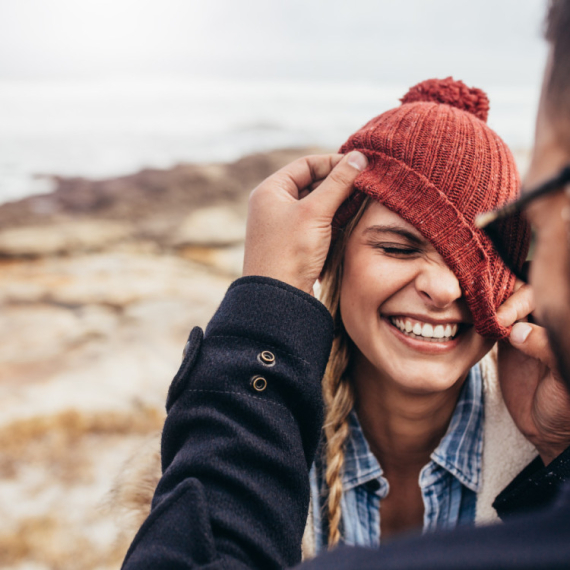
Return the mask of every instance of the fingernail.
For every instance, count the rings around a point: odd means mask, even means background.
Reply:
[[[366,156],[361,153],[357,151],[354,151],[349,154],[348,163],[359,171],[363,171],[368,165],[368,160]]]
[[[516,323],[513,327],[510,335],[510,339],[513,343],[517,344],[521,344],[525,342],[532,330],[532,327],[526,323]]]

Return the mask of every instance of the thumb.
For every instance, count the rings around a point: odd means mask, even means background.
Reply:
[[[353,189],[354,182],[357,177],[368,165],[368,160],[365,155],[357,151],[352,151],[345,156],[333,169],[324,181],[305,199],[309,202],[318,202],[320,211],[326,216],[332,219],[340,206],[348,197]]]
[[[550,368],[555,368],[556,361],[551,349],[547,334],[545,328],[540,326],[525,322],[520,322],[514,324],[508,339],[512,346],[524,354],[541,362]]]

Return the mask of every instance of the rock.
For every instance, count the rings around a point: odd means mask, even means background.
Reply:
[[[202,305],[207,305],[211,312],[215,309],[229,282],[228,277],[213,275],[206,268],[173,255],[139,254],[110,251],[66,257],[49,258],[25,263],[6,262],[0,266],[0,303],[7,305],[28,305],[27,309],[33,313],[34,305],[43,304],[57,305],[65,309],[76,310],[89,305],[101,305],[121,311],[131,304],[166,299],[199,300]],[[192,318],[193,306],[188,304],[188,317]],[[38,318],[38,325],[43,321]]]
[[[196,246],[188,246],[180,248],[179,253],[182,257],[207,266],[215,270],[219,273],[237,278],[242,275],[244,255],[244,246],[241,244],[236,246],[224,248],[216,248]]]
[[[279,150],[247,156],[232,163],[204,164],[182,164],[166,170],[149,169],[127,176],[104,180],[92,180],[77,178],[52,177],[56,189],[53,193],[27,198],[0,206],[0,228],[25,227],[42,225],[75,219],[79,216],[91,219],[105,219],[131,223],[143,232],[148,228],[158,238],[182,222],[187,215],[196,209],[229,205],[244,212],[249,194],[254,187],[270,174],[300,156],[317,152],[315,148]]]
[[[232,245],[244,241],[246,221],[244,217],[237,214],[231,209],[227,207],[215,206],[217,207],[202,208],[194,211],[184,219],[172,239],[172,244],[177,247],[191,245],[216,247]]]
[[[0,231],[0,256],[9,257],[39,257],[79,251],[88,251],[99,250],[113,243],[123,240],[133,233],[130,224],[104,220],[81,220],[42,226],[13,228]]]

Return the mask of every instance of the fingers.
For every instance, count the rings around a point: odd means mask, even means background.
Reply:
[[[330,246],[332,230],[331,223],[336,210],[351,192],[356,178],[369,163],[362,153],[354,151],[344,156],[340,155],[309,156],[291,163],[263,182],[250,194],[244,256],[244,275],[261,275],[281,280],[306,292],[310,292],[324,265]],[[311,192],[311,185],[321,180],[321,184]]]
[[[534,311],[535,306],[532,289],[529,285],[523,285],[518,282],[515,288],[515,292],[499,308],[497,312],[497,318],[501,325],[508,327],[514,324],[514,323],[527,317]]]
[[[263,187],[272,189],[277,188],[283,188],[292,196],[297,199],[301,198],[300,193],[314,182],[324,179],[342,159],[344,155],[334,154],[327,155],[314,155],[301,158],[287,165],[265,180],[259,188]]]
[[[511,345],[524,354],[538,360],[550,368],[555,369],[556,365],[556,361],[551,349],[545,328],[529,323],[516,323],[513,327],[509,339]]]
[[[357,151],[353,151],[348,154],[338,163],[327,177],[306,199],[307,201],[319,204],[319,210],[324,216],[332,218],[339,207],[348,197],[352,191],[355,179],[368,165],[368,160],[365,155]]]

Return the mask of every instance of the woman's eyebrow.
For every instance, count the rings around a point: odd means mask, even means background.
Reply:
[[[374,225],[367,228],[363,233],[363,235],[370,234],[376,235],[381,234],[394,234],[407,239],[411,243],[415,245],[421,246],[427,243],[423,237],[419,236],[400,226],[394,225]]]

